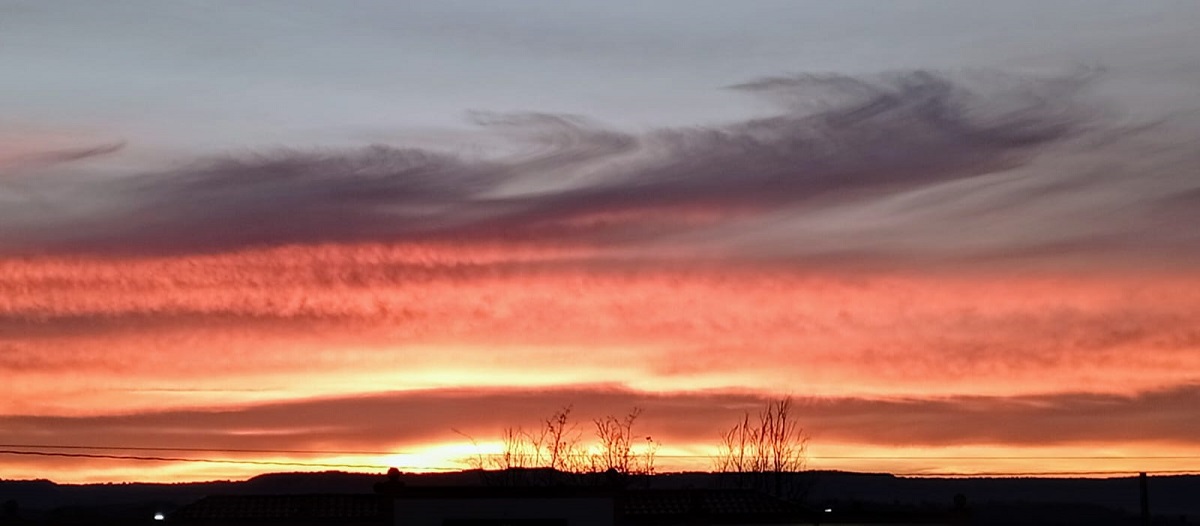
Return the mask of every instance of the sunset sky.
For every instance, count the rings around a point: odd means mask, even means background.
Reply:
[[[1200,30],[1200,2],[669,1],[616,5],[602,0],[425,3],[293,1],[209,2],[0,1],[0,478],[88,482],[211,480],[293,470],[426,471],[464,468],[469,456],[496,452],[503,427],[527,426],[569,404],[586,440],[591,419],[642,408],[636,428],[660,444],[658,470],[708,469],[722,430],[769,400],[790,395],[810,438],[808,467],[911,474],[1200,472]]]

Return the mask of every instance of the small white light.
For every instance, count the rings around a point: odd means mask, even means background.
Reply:
[[[165,517],[163,513],[155,513],[153,518],[157,521],[161,521],[165,519]]]
[[[826,513],[832,513],[832,508],[827,508],[823,511]]]

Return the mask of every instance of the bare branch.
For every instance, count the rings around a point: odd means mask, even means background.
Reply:
[[[745,412],[740,422],[721,434],[716,455],[713,459],[714,471],[730,475],[723,479],[739,488],[751,488],[772,493],[782,498],[797,498],[802,495],[803,489],[794,475],[804,470],[806,465],[808,436],[792,416],[792,398],[786,397],[781,399],[768,402],[752,422],[749,410]]]

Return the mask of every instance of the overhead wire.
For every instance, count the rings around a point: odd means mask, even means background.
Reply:
[[[1200,460],[1200,455],[1018,455],[1012,456],[996,455],[807,455],[808,460]],[[302,454],[340,455],[345,456],[380,456],[414,454],[408,451],[325,450],[291,449],[268,449],[130,446],[89,445],[27,444],[0,444],[0,448],[46,449],[146,451],[233,453]],[[698,459],[712,458],[712,455],[660,454],[655,454],[655,458]],[[503,453],[480,453],[486,457],[503,455]]]
[[[97,459],[172,462],[194,462],[251,465],[283,466],[298,467],[356,468],[363,469],[385,469],[389,466],[384,466],[357,464],[319,463],[280,461],[221,459],[143,456],[97,454],[33,451],[0,450],[0,454],[15,455]]]
[[[414,466],[302,461],[131,455],[53,451],[26,451],[30,449],[113,451],[151,451],[246,454],[292,454],[358,456],[384,456],[409,454],[403,452],[389,451],[220,448],[42,444],[0,444],[0,454],[10,455],[136,461],[233,464],[244,465],[384,470],[392,467],[421,471],[455,471],[461,468],[438,466]],[[993,461],[1024,460],[1118,460],[1141,461],[1170,460],[1200,460],[1200,455],[1057,455],[1013,456],[987,455],[970,456],[858,455],[808,455],[807,460],[853,460],[896,461],[925,460],[970,460]],[[1155,474],[1187,474],[1200,473],[1200,469],[1156,469],[1119,470],[1001,472],[997,471],[959,472],[925,471],[891,471],[893,475],[911,477],[1010,477],[1033,476],[1114,476],[1145,472]],[[710,455],[675,455],[665,454],[655,458],[690,459],[708,459]],[[469,456],[491,458],[501,454],[481,453]]]
[[[192,452],[241,453],[303,454],[350,455],[386,455],[407,454],[401,451],[355,451],[333,450],[304,450],[270,449],[213,448],[179,447],[114,446],[76,445],[11,444],[0,444],[0,448],[53,449],[82,450],[110,450],[143,451]]]

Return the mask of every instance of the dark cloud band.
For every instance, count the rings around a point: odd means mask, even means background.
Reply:
[[[83,183],[93,191],[56,192],[53,180],[40,183],[41,207],[10,207],[0,234],[9,252],[204,252],[293,243],[468,239],[638,247],[667,245],[710,252],[717,246],[746,258],[773,249],[729,242],[766,231],[760,245],[792,245],[787,257],[812,257],[840,253],[906,260],[929,244],[935,257],[1000,257],[1012,252],[1037,257],[1036,251],[1113,251],[1159,223],[1152,220],[1133,225],[1091,221],[1090,215],[1115,207],[1154,207],[1160,202],[1185,200],[1196,187],[1168,171],[1186,160],[1178,157],[1151,175],[1120,172],[1088,177],[1092,164],[1051,172],[1030,164],[1038,156],[1078,156],[1078,139],[1113,130],[1083,94],[1096,72],[1040,79],[994,74],[942,74],[921,71],[862,78],[834,75],[773,78],[736,86],[736,90],[764,94],[779,101],[782,112],[770,117],[712,127],[665,129],[637,135],[610,130],[578,117],[540,114],[474,114],[477,124],[527,147],[520,153],[486,159],[424,150],[375,146],[359,150],[284,151],[191,163],[183,168],[114,181]],[[1031,208],[1021,215],[1040,221],[1054,211],[1067,217],[1054,226],[1052,237],[998,231],[985,220],[999,208]],[[956,221],[973,230],[974,246],[952,245],[938,234],[944,221]],[[90,200],[90,214],[57,214],[74,199]],[[1177,235],[1158,239],[1159,248],[1185,242]],[[676,220],[686,214],[709,217],[707,221]],[[1084,208],[1076,201],[1084,194],[1096,197]],[[1120,199],[1111,195],[1122,186],[1132,191]],[[826,232],[822,242],[809,242],[813,232]],[[968,183],[986,174],[987,183]]]
[[[112,416],[0,416],[0,442],[18,443],[34,435],[47,444],[110,444],[151,447],[171,444],[182,447],[301,449],[335,443],[344,448],[372,449],[460,440],[462,432],[483,440],[495,440],[504,426],[538,426],[537,419],[569,404],[581,422],[608,414],[622,414],[635,406],[643,409],[642,429],[668,445],[715,444],[720,432],[745,411],[757,411],[768,399],[752,394],[708,393],[650,394],[600,386],[581,386],[554,390],[462,389],[392,393],[346,398],[293,401],[219,410],[181,410]],[[797,400],[796,415],[815,439],[836,443],[874,444],[882,446],[1033,445],[1165,442],[1196,445],[1200,426],[1192,416],[1200,391],[1195,385],[1129,395],[1074,393],[1004,397],[963,396],[936,398],[875,399],[846,397]]]

